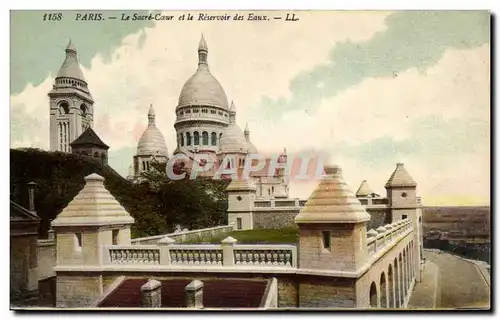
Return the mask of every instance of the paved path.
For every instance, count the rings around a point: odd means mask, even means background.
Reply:
[[[490,304],[490,287],[475,264],[444,252],[439,253],[435,252],[424,251],[424,257],[433,263],[439,268],[437,297],[436,302],[436,308],[489,308]]]

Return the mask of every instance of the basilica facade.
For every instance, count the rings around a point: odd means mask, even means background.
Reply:
[[[234,101],[230,103],[222,86],[210,71],[208,61],[208,46],[202,35],[198,47],[198,65],[196,71],[185,83],[179,95],[177,107],[175,107],[176,119],[174,126],[176,132],[177,144],[172,156],[184,155],[187,160],[184,164],[189,169],[193,164],[197,155],[204,155],[204,165],[211,169],[204,172],[200,172],[200,176],[213,177],[221,165],[227,166],[227,169],[234,169],[239,172],[243,169],[248,154],[258,154],[258,150],[250,140],[250,131],[247,124],[244,130],[236,123],[236,107]],[[167,163],[169,157],[164,137],[155,124],[155,118],[153,106],[151,106],[148,115],[149,124],[140,139],[137,146],[137,152],[130,167],[128,179],[136,181],[140,179],[141,173],[152,169],[151,162]],[[266,198],[288,198],[288,185],[284,177],[284,170],[278,168],[274,175],[268,176],[268,169],[274,159],[266,158],[266,164],[263,169],[251,174],[251,183],[255,184],[257,191],[257,197]],[[278,154],[277,161],[281,163],[286,162],[286,149]],[[225,158],[229,158],[228,163],[223,163]]]

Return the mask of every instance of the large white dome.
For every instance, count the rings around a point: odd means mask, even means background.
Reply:
[[[199,105],[216,106],[228,109],[228,101],[225,93],[221,85],[215,77],[209,71],[207,59],[208,51],[206,43],[202,35],[198,50],[199,59],[198,68],[195,74],[189,78],[187,82],[184,85],[179,96],[178,107],[181,107],[191,105]]]

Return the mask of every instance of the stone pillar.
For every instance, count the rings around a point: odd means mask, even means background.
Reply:
[[[33,212],[37,211],[35,209],[35,189],[36,183],[32,181],[28,183],[29,204],[29,211]]]
[[[142,286],[141,287],[141,306],[147,308],[161,308],[161,282],[152,279]]]
[[[233,266],[235,265],[234,252],[234,247],[237,242],[237,240],[229,236],[228,237],[221,241],[222,248],[223,254],[223,266]]]
[[[48,240],[55,240],[55,233],[53,229],[51,227],[50,230],[48,232]]]
[[[185,303],[187,308],[203,308],[203,282],[198,280],[193,280],[192,282],[188,284],[185,288]]]
[[[158,244],[160,248],[160,264],[163,265],[170,265],[171,263],[170,250],[170,246],[176,242],[173,239],[166,236],[165,237],[161,239],[158,243]]]

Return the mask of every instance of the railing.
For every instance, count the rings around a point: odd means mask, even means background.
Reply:
[[[292,245],[273,246],[265,245],[241,245],[236,247],[234,251],[235,259],[235,264],[240,265],[250,265],[273,266],[284,266],[291,267],[295,265],[293,259],[296,255],[296,247]]]
[[[169,248],[170,262],[173,265],[222,265],[223,260],[222,258],[223,252],[219,245],[205,245],[201,246],[197,245],[177,245]]]
[[[229,266],[250,266],[292,268],[297,268],[297,248],[293,245],[236,245],[237,240],[230,237],[223,240],[220,244],[210,245],[174,244],[175,241],[167,237],[155,245],[124,245],[105,246],[103,249],[103,265],[121,265],[126,264],[153,265],[155,264],[166,265],[173,267],[180,266],[184,267],[191,266],[202,265],[207,267],[212,266],[224,267]]]
[[[285,199],[281,200],[277,199],[265,200],[256,200],[254,203],[254,207],[257,208],[292,208],[297,209],[303,207],[307,201],[308,200],[301,200],[297,198],[298,199]]]
[[[384,248],[393,243],[403,235],[405,235],[407,231],[412,229],[412,224],[411,220],[402,220],[397,222],[380,227],[375,230],[372,229],[367,232],[367,250],[369,255],[375,254]]]
[[[201,241],[197,238],[211,237],[221,233],[227,233],[233,231],[234,227],[235,226],[229,225],[225,226],[221,226],[209,228],[177,232],[161,235],[145,237],[132,239],[131,242],[134,245],[144,245],[157,244],[162,238],[168,237],[176,241],[176,242],[180,242],[192,240],[196,240]]]
[[[108,255],[104,261],[108,261],[112,264],[160,264],[160,252],[159,247],[155,246],[148,246],[144,245],[140,246],[135,246],[131,245],[129,246],[116,246],[108,247],[106,251],[107,251]]]

